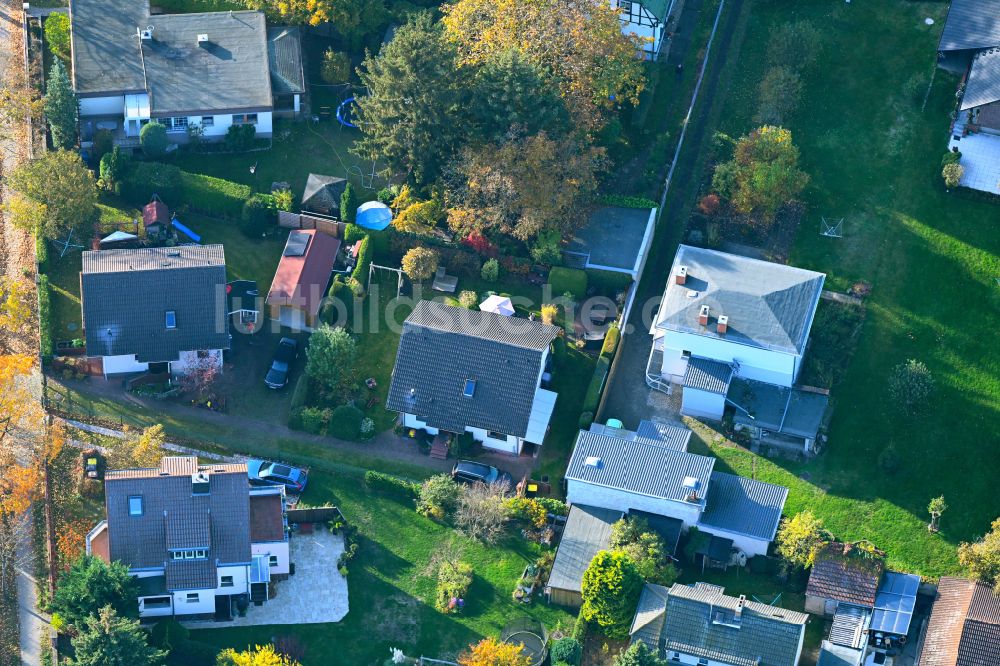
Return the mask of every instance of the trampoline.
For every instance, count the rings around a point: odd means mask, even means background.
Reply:
[[[344,126],[357,129],[358,125],[354,123],[354,110],[356,106],[356,100],[353,95],[339,104],[336,111],[336,119]]]
[[[530,618],[522,618],[511,622],[507,625],[501,635],[503,642],[509,644],[522,646],[522,653],[529,658],[529,666],[538,666],[544,663],[547,657],[547,650],[546,646],[547,634],[542,624]]]
[[[358,225],[366,229],[377,231],[383,230],[389,226],[392,220],[392,213],[388,206],[378,201],[369,201],[360,205],[357,210],[355,220]]]

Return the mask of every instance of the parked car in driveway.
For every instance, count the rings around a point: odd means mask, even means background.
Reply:
[[[458,460],[452,470],[452,478],[457,482],[468,484],[480,483],[491,484],[497,483],[506,485],[508,491],[513,491],[514,484],[512,475],[493,466],[467,460]]]
[[[247,464],[249,481],[252,485],[263,486],[270,486],[281,485],[285,486],[287,491],[293,493],[301,493],[305,488],[307,481],[307,471],[281,463],[256,459],[248,459]]]
[[[287,385],[291,366],[297,356],[298,349],[297,341],[291,338],[285,337],[281,337],[270,367],[265,378],[265,383],[269,388],[276,389],[280,389]]]

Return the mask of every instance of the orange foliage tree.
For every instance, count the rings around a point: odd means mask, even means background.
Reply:
[[[531,662],[529,656],[523,652],[523,644],[510,644],[501,642],[493,637],[484,639],[472,646],[458,657],[458,665],[463,666],[529,666]]]

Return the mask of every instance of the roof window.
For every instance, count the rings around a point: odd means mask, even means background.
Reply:
[[[472,398],[474,396],[476,385],[476,380],[472,379],[466,379],[464,384],[463,395],[468,398]]]
[[[177,324],[176,323],[176,312],[172,310],[168,310],[165,314],[165,325],[167,329],[175,329]]]

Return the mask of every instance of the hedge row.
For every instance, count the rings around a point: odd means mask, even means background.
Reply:
[[[600,400],[601,394],[610,366],[610,357],[602,354],[598,359],[595,370],[585,395],[582,411],[585,412],[596,413]]]
[[[47,275],[43,274],[39,276],[38,288],[39,310],[40,348],[41,355],[44,363],[50,361],[53,355],[54,351],[51,329],[51,302],[49,280]]]
[[[136,206],[145,205],[155,193],[171,207],[187,204],[194,211],[213,216],[239,217],[244,203],[251,195],[251,188],[247,185],[205,175],[186,172],[173,165],[156,162],[131,162],[121,184],[121,194],[127,201]]]
[[[641,196],[623,195],[612,194],[603,196],[599,199],[606,205],[627,208],[645,209],[652,208],[657,208],[659,204],[652,200]]]
[[[364,476],[364,484],[370,489],[401,500],[413,501],[418,497],[420,485],[402,478],[379,472],[368,470]]]
[[[47,273],[48,267],[49,252],[48,251],[47,240],[40,230],[36,230],[35,238],[36,242],[36,258],[39,273]]]
[[[586,269],[586,273],[588,280],[588,286],[599,294],[613,298],[619,293],[623,292],[632,281],[631,275],[624,273],[598,269]]]
[[[372,261],[371,235],[365,235],[362,241],[358,252],[356,265],[352,273],[352,278],[364,285],[367,281],[369,267]]]
[[[247,185],[200,174],[195,174],[181,171],[181,183],[184,199],[181,203],[187,204],[193,209],[203,213],[235,217],[241,214],[243,203],[251,196],[251,188]]]

